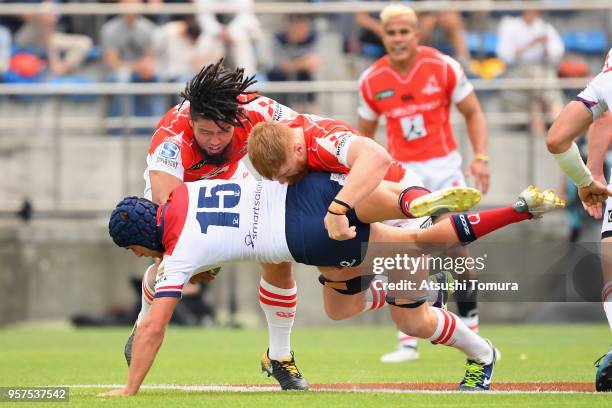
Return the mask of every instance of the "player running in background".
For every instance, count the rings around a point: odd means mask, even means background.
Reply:
[[[147,157],[147,167],[144,173],[145,185],[145,196],[158,204],[164,203],[173,189],[185,182],[206,179],[238,180],[253,177],[240,160],[246,155],[246,141],[253,126],[259,122],[293,118],[297,113],[273,100],[246,90],[256,82],[252,77],[245,77],[242,69],[228,70],[223,67],[222,61],[205,67],[189,82],[181,95],[185,101],[171,108],[161,119],[152,137]],[[290,344],[291,331],[295,317],[297,301],[297,289],[290,263],[270,265],[263,263],[259,290],[260,305],[265,314],[269,330],[269,348],[262,358],[262,370],[275,377],[284,390],[297,389],[307,389],[308,385],[295,364]],[[142,309],[125,348],[125,354],[129,366],[135,330],[147,313],[153,298],[157,262],[147,269],[143,278]]]
[[[604,155],[608,149],[612,135],[612,116],[605,111],[612,111],[612,48],[608,53],[602,70],[573,101],[566,105],[549,130],[547,137],[548,150],[552,153],[560,168],[578,187],[578,193],[589,213],[597,218],[602,218],[601,203],[606,202],[602,230],[601,242],[603,281],[602,298],[603,308],[612,331],[612,266],[609,261],[612,242],[612,199],[608,198],[612,193],[612,184],[607,187],[603,174]],[[596,390],[601,391],[612,391],[612,348],[596,362]],[[588,138],[588,157],[589,167],[585,166],[574,139],[580,136],[592,124]]]
[[[293,186],[265,180],[257,182],[248,179],[235,181],[203,180],[178,186],[163,206],[135,197],[127,197],[118,204],[109,221],[109,233],[117,245],[128,249],[138,256],[162,257],[155,285],[155,297],[151,309],[136,331],[134,352],[126,386],[101,395],[133,395],[138,391],[161,345],[167,324],[182,293],[182,287],[194,273],[224,263],[253,260],[269,263],[294,261],[319,267],[326,281],[339,292],[361,290],[353,286],[354,279],[371,273],[368,266],[381,253],[369,245],[375,243],[395,243],[405,245],[408,254],[418,256],[432,249],[431,244],[449,245],[466,244],[507,225],[529,219],[564,206],[551,190],[542,193],[531,187],[523,191],[513,206],[467,214],[456,214],[427,229],[407,230],[377,223],[367,224],[360,220],[360,206],[350,210],[357,234],[353,239],[340,241],[329,238],[323,224],[324,214],[335,209],[334,201],[342,187],[335,176],[327,173],[311,173]],[[459,386],[460,390],[481,391],[489,389],[497,352],[490,343],[476,334],[450,312],[429,306],[424,298],[413,293],[402,294],[385,298],[397,327],[416,336],[459,349],[466,354],[468,360],[465,375]],[[252,245],[244,245],[246,236],[250,236]]]
[[[434,49],[418,45],[419,37],[416,13],[408,6],[394,3],[382,9],[383,41],[387,54],[378,60],[362,74],[360,81],[358,114],[360,133],[374,139],[380,116],[386,117],[387,146],[394,160],[401,162],[408,172],[420,178],[424,186],[433,191],[452,186],[466,186],[461,167],[462,162],[450,123],[450,113],[452,105],[456,106],[465,120],[473,151],[473,160],[469,167],[469,172],[475,179],[476,187],[486,194],[489,187],[486,122],[477,97],[458,62]],[[455,293],[459,314],[464,322],[474,330],[478,330],[477,292],[460,290]],[[399,332],[399,344],[397,350],[382,357],[382,362],[401,362],[418,358],[416,339]],[[465,248],[461,248],[454,256],[466,256]],[[474,271],[467,271],[466,279],[475,279]]]

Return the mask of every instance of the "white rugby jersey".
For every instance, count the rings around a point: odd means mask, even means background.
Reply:
[[[592,111],[593,119],[595,119],[602,115],[606,110],[610,110],[612,113],[612,48],[608,53],[602,70],[587,86],[577,97],[578,100],[584,103],[587,108]]]
[[[240,261],[256,261],[268,263],[277,263],[293,260],[287,245],[285,234],[285,202],[287,185],[272,181],[238,180],[234,181],[216,180],[203,180],[195,182],[187,183],[174,190],[168,201],[167,207],[162,206],[158,212],[158,222],[163,230],[162,241],[164,248],[164,253],[155,282],[155,297],[181,297],[183,286],[195,272],[205,271],[221,264]]]

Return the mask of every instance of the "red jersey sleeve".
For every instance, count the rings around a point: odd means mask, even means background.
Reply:
[[[154,133],[148,150],[147,161],[147,167],[149,171],[159,171],[168,173],[184,181],[185,167],[185,163],[190,163],[192,154],[190,149],[185,144],[185,140],[193,133],[189,123],[188,108],[184,108],[180,109],[176,106],[166,113],[159,123]]]
[[[380,115],[380,113],[376,107],[374,96],[371,88],[369,82],[369,74],[372,70],[372,67],[363,73],[360,79],[359,84],[358,114],[361,118],[372,121],[376,121]]]
[[[454,104],[461,102],[466,97],[474,90],[473,86],[466,76],[459,62],[449,56],[444,54],[440,54],[442,59],[446,64],[445,68],[448,76],[447,87],[447,93]]]
[[[347,131],[336,131],[313,139],[313,144],[312,149],[314,156],[312,162],[317,167],[312,170],[346,173],[349,169],[348,158],[348,153],[351,144],[356,136],[354,133]],[[311,161],[309,157],[309,168]]]

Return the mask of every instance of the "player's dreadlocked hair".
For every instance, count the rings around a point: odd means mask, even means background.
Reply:
[[[190,115],[193,120],[200,119],[213,120],[220,128],[223,122],[236,127],[242,127],[241,119],[251,120],[240,107],[251,102],[258,97],[248,98],[244,101],[239,101],[237,96],[255,94],[245,90],[256,82],[255,75],[245,78],[243,67],[232,70],[223,67],[223,58],[215,64],[207,65],[189,81],[180,96],[190,102]]]

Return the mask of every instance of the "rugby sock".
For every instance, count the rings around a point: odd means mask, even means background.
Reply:
[[[153,302],[155,290],[155,278],[156,274],[152,272],[156,264],[151,264],[146,270],[143,276],[142,282],[141,309],[138,316],[136,322],[136,326],[140,323],[148,313],[152,302]]]
[[[275,360],[279,360],[287,358],[291,358],[291,350],[290,337],[296,311],[297,299],[297,285],[289,289],[284,289],[271,285],[262,278],[260,279],[259,296],[260,305],[266,316],[269,330],[269,349],[268,354],[270,359]]]
[[[431,307],[428,309],[435,314],[437,319],[437,324],[433,334],[429,339],[436,344],[440,344],[459,349],[465,353],[470,360],[474,360],[480,363],[491,364],[493,357],[493,350],[487,341],[471,330],[454,314],[446,310]]]
[[[608,281],[604,287],[602,291],[602,300],[604,311],[606,315],[611,331],[612,329],[612,281]]]
[[[399,196],[398,200],[400,209],[404,215],[408,218],[414,218],[414,217],[409,210],[411,202],[415,199],[424,195],[431,193],[432,192],[424,187],[416,186],[411,186],[402,191]]]
[[[532,218],[532,215],[528,212],[518,212],[511,206],[502,208],[470,213],[466,213],[456,214],[452,216],[452,222],[456,233],[461,243],[469,243],[490,233],[505,226]]]
[[[398,342],[398,348],[405,348],[410,349],[417,350],[417,338],[404,333],[400,331],[397,332]]]
[[[365,305],[363,311],[364,313],[366,311],[379,309],[385,306],[386,304],[385,300],[386,292],[384,289],[382,284],[387,282],[387,276],[379,275],[374,278],[370,284],[369,288],[365,292]]]

